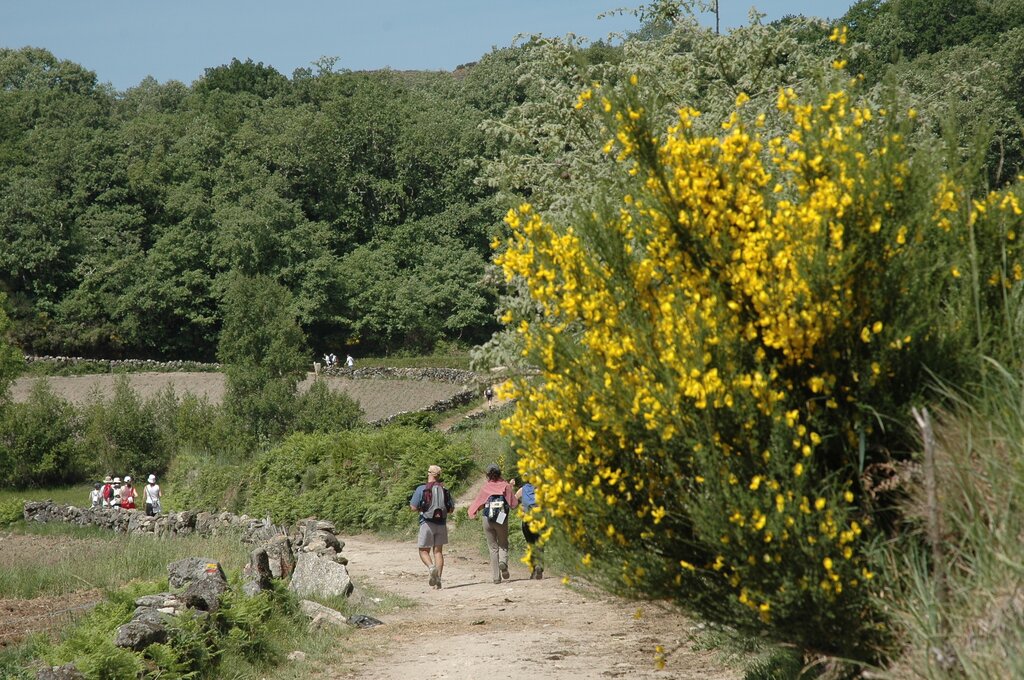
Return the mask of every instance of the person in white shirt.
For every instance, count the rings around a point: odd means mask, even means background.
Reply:
[[[100,507],[103,499],[101,489],[101,483],[97,482],[94,487],[90,494],[90,499],[91,507],[95,508]]]
[[[114,477],[112,485],[112,495],[110,505],[113,508],[121,509],[121,495],[122,491],[120,486],[121,482],[120,477]]]
[[[148,478],[148,483],[144,490],[144,498],[146,515],[153,516],[160,513],[162,510],[160,501],[162,494],[160,487],[156,482],[156,476],[151,474]]]
[[[347,355],[346,360],[346,367],[354,367],[354,359],[351,355]]]

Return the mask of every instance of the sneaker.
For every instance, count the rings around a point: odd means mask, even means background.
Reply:
[[[439,578],[436,567],[432,566],[429,569],[429,577],[428,582],[430,586],[436,586],[439,582]]]
[[[493,582],[495,584],[501,584],[502,582],[501,578],[497,578],[499,579],[494,579]]]
[[[499,563],[499,568],[502,579],[510,579],[510,576],[507,565],[506,563]]]
[[[543,577],[543,568],[541,567],[536,567],[534,571],[534,578],[537,580],[541,580]]]
[[[434,588],[438,590],[442,589],[442,585],[441,578],[442,577],[438,576],[435,583]]]

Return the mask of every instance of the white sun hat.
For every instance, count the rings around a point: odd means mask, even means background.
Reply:
[[[156,481],[156,476],[152,474],[150,474],[148,478],[148,482],[151,483],[155,483]]]

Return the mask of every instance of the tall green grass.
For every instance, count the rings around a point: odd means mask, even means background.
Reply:
[[[890,565],[901,588],[884,602],[892,612],[906,650],[891,668],[893,676],[936,679],[1024,678],[1024,525],[1024,374],[992,363],[982,384],[969,390],[942,388],[942,396],[951,407],[937,416],[935,457],[936,503],[929,504],[924,488],[912,489],[906,507],[914,532],[890,546]],[[929,521],[937,521],[941,537],[937,546],[928,546],[923,531]]]
[[[31,488],[18,490],[0,489],[0,503],[15,502],[53,500],[56,504],[67,505],[73,505],[79,507],[88,507],[90,503],[90,493],[93,488],[91,484],[85,484],[65,487]]]
[[[68,525],[14,525],[13,533],[37,538],[30,553],[0,549],[0,597],[32,598],[42,595],[58,595],[88,588],[107,590],[118,588],[132,581],[158,581],[167,578],[167,563],[187,557],[196,556],[215,558],[228,570],[240,570],[248,560],[248,551],[236,533],[207,538],[189,536],[166,540],[150,536],[130,536],[95,527],[79,527]]]

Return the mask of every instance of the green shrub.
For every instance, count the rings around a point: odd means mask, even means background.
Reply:
[[[235,458],[204,453],[181,451],[174,459],[161,487],[164,494],[164,506],[168,508],[213,511],[217,510],[238,511],[244,507],[248,485],[249,468],[245,462],[234,462]]]
[[[0,487],[23,488],[31,486],[51,486],[65,484],[79,480],[82,473],[80,448],[76,440],[77,420],[74,408],[67,402],[57,397],[44,380],[34,384],[27,402],[0,404]]]
[[[417,412],[408,412],[399,414],[392,419],[389,424],[395,426],[412,427],[426,431],[429,431],[433,429],[436,418],[435,414],[419,411]]]
[[[297,400],[295,414],[291,428],[295,432],[318,433],[332,433],[351,429],[361,426],[365,415],[358,402],[345,393],[332,391],[324,380],[316,379],[307,392],[299,396]]]
[[[220,455],[244,456],[247,451],[233,421],[221,406],[212,404],[206,399],[190,394],[176,395],[172,388],[166,387],[147,404],[152,409],[159,435],[166,449],[175,453],[181,450],[211,452]]]
[[[278,631],[307,627],[293,595],[279,587],[252,597],[242,595],[239,582],[236,577],[222,600],[220,609],[206,617],[186,613],[167,622],[168,638],[167,643],[150,645],[140,652],[117,648],[112,644],[117,627],[131,619],[136,597],[166,589],[167,581],[135,585],[109,594],[109,600],[100,604],[72,627],[57,645],[29,649],[18,658],[24,662],[29,653],[55,665],[73,663],[88,678],[116,680],[141,676],[171,680],[190,678],[210,679],[224,677],[226,667],[233,676],[244,668],[258,671],[252,675],[262,675],[282,659],[284,654],[275,641]]]
[[[440,433],[404,427],[387,427],[377,430],[360,430],[328,435],[296,434],[260,456],[254,466],[247,509],[250,514],[268,515],[278,521],[292,521],[310,515],[332,520],[346,529],[369,530],[398,527],[408,523],[408,501],[416,486],[425,481],[427,467],[432,464],[440,465],[445,472],[445,480],[456,489],[472,467],[468,447],[450,444]]]
[[[23,502],[19,500],[9,500],[5,501],[0,501],[0,528],[9,525],[22,519],[23,515]]]
[[[83,433],[84,446],[94,456],[89,465],[89,471],[94,475],[112,474],[122,476],[126,473],[142,479],[148,473],[162,474],[166,470],[170,460],[170,451],[158,427],[154,401],[143,401],[131,387],[126,377],[120,375],[115,384],[114,397],[109,401],[95,399],[83,409],[84,428]]]
[[[508,279],[529,291],[531,305],[511,308],[502,320],[521,338],[523,353],[539,374],[516,376],[508,392],[517,408],[505,423],[521,456],[520,471],[544,482],[538,488],[537,529],[559,526],[606,583],[639,596],[673,598],[708,618],[812,652],[871,661],[886,642],[886,621],[874,595],[880,587],[874,549],[885,517],[860,490],[863,469],[908,449],[912,435],[899,426],[936,374],[955,382],[975,374],[977,347],[1001,349],[990,325],[1023,279],[1019,187],[975,199],[962,167],[944,174],[934,148],[913,147],[916,111],[890,97],[884,108],[845,76],[826,76],[802,95],[786,87],[767,108],[741,92],[731,113],[706,132],[698,112],[684,108],[667,129],[651,119],[662,104],[637,86],[587,89],[577,107],[603,117],[604,150],[619,174],[598,184],[569,221],[558,211],[550,222],[526,203],[505,218],[512,232],[497,260]],[[774,116],[784,134],[766,128],[765,115]]]

